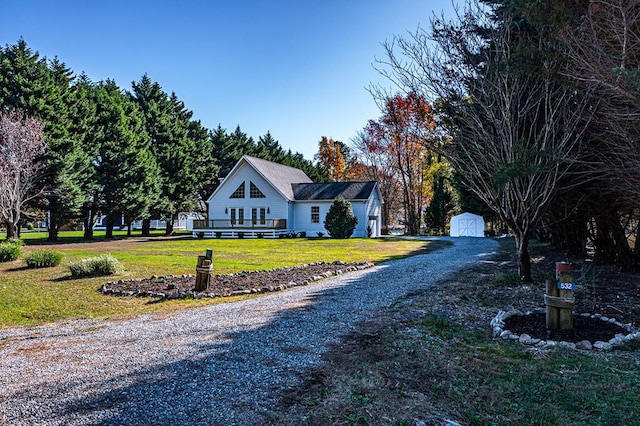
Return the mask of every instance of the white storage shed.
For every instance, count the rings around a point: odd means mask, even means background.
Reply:
[[[470,213],[462,213],[462,214],[452,217],[450,223],[450,237],[485,237],[484,230],[485,226],[484,217]]]

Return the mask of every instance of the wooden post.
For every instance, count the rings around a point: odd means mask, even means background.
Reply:
[[[556,265],[556,281],[548,280],[546,284],[545,305],[546,303],[546,318],[547,328],[551,330],[569,330],[573,329],[573,313],[574,301],[573,292],[575,288],[575,284],[570,271],[570,263],[564,262],[558,262]]]
[[[549,300],[550,300],[549,296],[554,297],[558,297],[558,292],[556,284],[554,280],[547,280],[546,282],[545,305],[546,303],[546,323],[547,329],[552,330],[557,330],[559,327],[559,313],[558,309],[550,304]]]
[[[196,269],[196,276],[195,291],[205,291],[209,285],[210,277],[212,269],[212,250],[207,248],[205,256],[199,255],[198,257]]]

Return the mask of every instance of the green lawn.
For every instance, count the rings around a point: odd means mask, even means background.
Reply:
[[[339,260],[347,262],[370,261],[376,263],[407,256],[428,249],[436,248],[444,243],[396,239],[352,239],[346,240],[318,239],[246,239],[242,240],[220,239],[164,238],[157,236],[146,238],[124,238],[124,233],[117,233],[118,239],[106,242],[98,233],[96,242],[81,242],[81,232],[60,233],[61,243],[50,245],[46,244],[46,233],[23,233],[25,255],[36,249],[47,247],[61,251],[64,256],[61,266],[52,268],[26,269],[23,258],[12,262],[0,263],[0,327],[39,324],[69,318],[113,317],[151,312],[168,311],[219,302],[219,300],[185,300],[151,304],[148,299],[105,297],[96,290],[106,281],[116,279],[141,278],[156,275],[194,274],[197,255],[203,254],[207,248],[212,248],[214,273],[230,273],[245,270],[259,270],[322,261],[329,262]],[[68,264],[72,261],[107,253],[111,254],[123,263],[125,271],[120,276],[71,279]]]

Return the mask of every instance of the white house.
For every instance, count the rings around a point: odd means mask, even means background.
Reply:
[[[483,237],[485,236],[484,232],[485,224],[483,217],[481,216],[470,213],[462,213],[462,214],[452,217],[450,223],[450,237]]]
[[[381,229],[381,207],[383,202],[377,182],[349,182],[315,183],[301,170],[291,167],[245,155],[238,162],[224,179],[207,201],[208,207],[208,220],[194,220],[193,237],[276,237],[280,234],[305,232],[309,236],[315,236],[321,233],[328,235],[323,223],[330,206],[334,199],[340,196],[351,202],[354,213],[359,220],[352,237],[379,237]]]

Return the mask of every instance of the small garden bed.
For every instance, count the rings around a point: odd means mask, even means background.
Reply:
[[[374,265],[368,262],[353,263],[335,262],[330,263],[321,262],[292,267],[288,267],[262,271],[246,271],[233,274],[222,274],[212,275],[207,289],[202,292],[195,292],[195,275],[165,276],[155,276],[145,279],[122,280],[107,282],[99,290],[105,294],[121,296],[134,296],[167,299],[240,296],[248,294],[272,292],[296,286],[304,285],[330,277],[348,272],[370,268]]]

